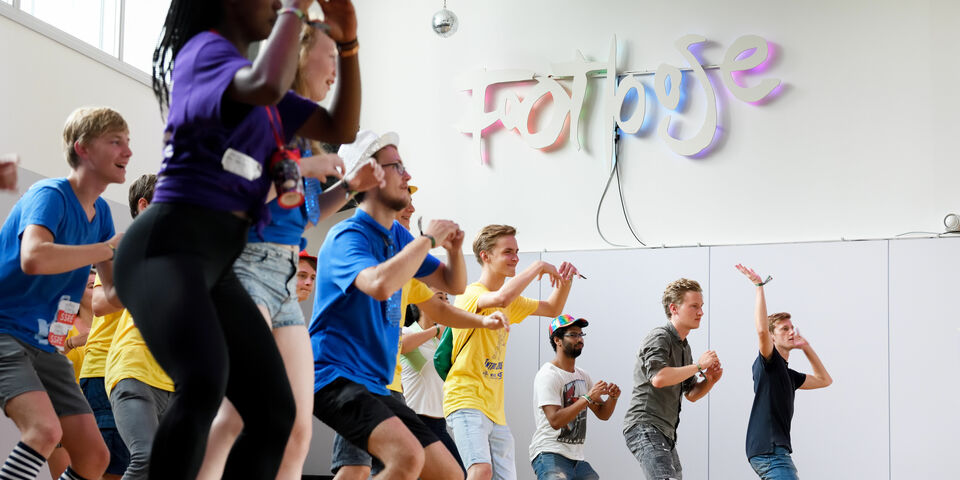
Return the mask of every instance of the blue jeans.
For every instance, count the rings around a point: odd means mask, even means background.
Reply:
[[[515,480],[517,476],[516,472],[514,439],[508,427],[494,423],[481,411],[474,409],[460,409],[447,416],[447,421],[454,431],[454,439],[464,465],[469,469],[471,465],[479,463],[486,463],[491,465],[493,473],[492,480]]]
[[[647,480],[682,480],[682,467],[674,443],[655,427],[649,424],[639,423],[634,425],[624,433],[627,446],[640,463]]]
[[[544,452],[537,455],[532,462],[533,468],[537,476],[538,480],[599,480],[599,476],[590,465],[587,461],[578,461],[569,459],[562,455],[556,453]]]
[[[752,468],[762,480],[797,480],[799,479],[796,467],[792,461],[789,450],[786,447],[775,447],[774,453],[754,456],[749,459]]]

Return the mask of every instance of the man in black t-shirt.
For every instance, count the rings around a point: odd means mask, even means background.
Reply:
[[[796,480],[799,476],[790,456],[792,452],[790,432],[796,390],[822,388],[830,385],[832,380],[816,353],[807,341],[796,332],[789,313],[778,313],[768,316],[763,286],[766,282],[753,270],[738,264],[736,268],[747,277],[756,287],[755,325],[759,343],[759,354],[753,365],[753,375],[755,396],[748,425],[746,440],[746,453],[752,467],[762,480]],[[813,369],[813,374],[803,374],[788,368],[790,350],[798,348],[803,351]]]

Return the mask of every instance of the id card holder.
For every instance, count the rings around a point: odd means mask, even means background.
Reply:
[[[257,180],[262,174],[262,168],[261,164],[251,157],[239,151],[229,148],[224,153],[221,163],[224,170],[244,178],[250,181]]]

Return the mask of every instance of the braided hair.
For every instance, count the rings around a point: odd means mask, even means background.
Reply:
[[[152,87],[155,95],[160,105],[161,113],[169,108],[171,75],[175,58],[182,48],[191,38],[197,34],[215,27],[221,22],[224,16],[223,7],[220,0],[172,0],[161,32],[161,37],[154,51],[152,59]]]

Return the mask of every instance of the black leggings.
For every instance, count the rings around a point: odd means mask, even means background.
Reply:
[[[232,214],[190,205],[155,203],[135,220],[116,251],[115,282],[121,301],[128,308],[153,356],[175,383],[175,392],[157,430],[150,461],[150,479],[194,479],[203,460],[209,428],[225,394],[243,418],[244,428],[228,458],[223,478],[275,479],[294,420],[296,406],[274,338],[263,317],[233,273],[232,265],[245,245],[249,223]]]

